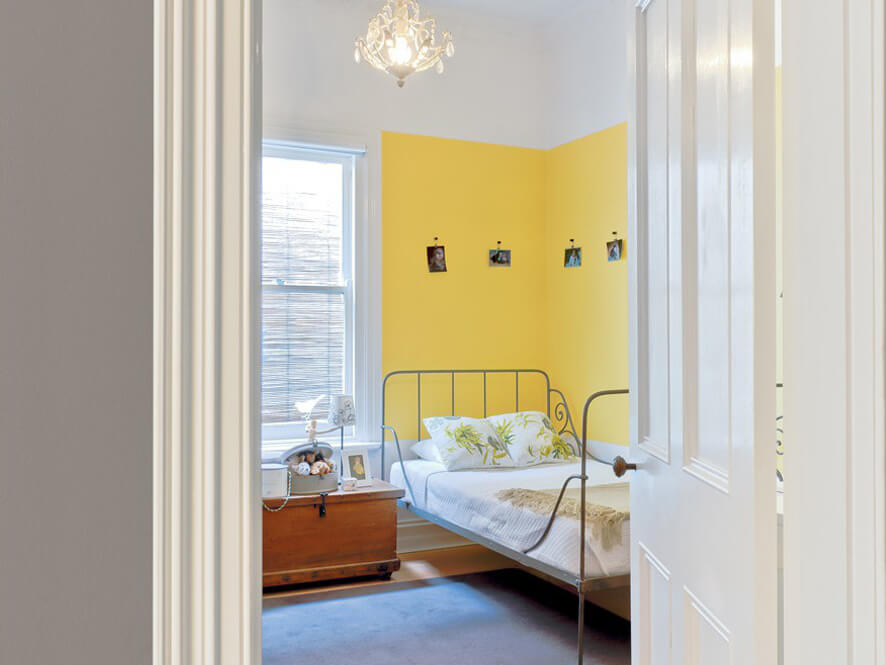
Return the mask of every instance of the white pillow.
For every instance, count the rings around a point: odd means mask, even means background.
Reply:
[[[442,462],[442,458],[436,445],[432,439],[426,439],[418,442],[412,446],[412,451],[421,459],[438,463]]]
[[[450,471],[460,469],[494,467],[508,467],[515,466],[507,446],[497,437],[495,431],[487,420],[474,418],[451,416],[426,418],[424,423],[438,450],[443,464]]]
[[[514,466],[529,466],[551,462],[567,460],[575,455],[575,451],[568,441],[554,431],[550,420],[545,413],[534,411],[527,411],[515,413],[492,416],[486,418],[494,430],[498,439],[507,445]]]

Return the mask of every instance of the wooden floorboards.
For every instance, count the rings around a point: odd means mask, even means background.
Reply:
[[[393,574],[390,580],[372,579],[310,585],[281,590],[270,590],[264,594],[265,601],[298,596],[305,600],[319,600],[325,597],[337,595],[342,592],[360,588],[370,588],[401,584],[426,579],[449,577],[516,567],[512,561],[479,545],[470,545],[462,547],[416,552],[401,555],[401,569]]]
[[[299,601],[322,600],[346,595],[357,589],[364,589],[368,592],[379,591],[386,586],[396,586],[428,579],[451,577],[503,569],[520,567],[511,560],[481,546],[472,545],[410,553],[400,555],[402,563],[400,570],[394,573],[390,580],[381,580],[374,578],[340,582],[321,583],[278,590],[270,590],[263,595],[265,608],[274,606],[281,602],[292,601],[297,597]],[[630,621],[630,587],[587,592],[586,598],[589,602],[605,609],[625,619]]]

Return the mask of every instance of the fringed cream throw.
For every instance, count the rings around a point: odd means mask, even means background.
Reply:
[[[586,523],[590,528],[594,539],[600,542],[604,550],[608,551],[621,541],[622,524],[630,519],[628,483],[587,488],[585,512]],[[548,516],[552,513],[560,490],[535,490],[516,488],[511,488],[498,491],[496,497],[517,507],[525,508],[540,515]],[[580,514],[580,488],[567,490],[557,512],[558,517],[578,519]]]

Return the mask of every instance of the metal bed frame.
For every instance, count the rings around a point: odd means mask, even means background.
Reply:
[[[630,582],[630,575],[602,577],[586,577],[585,562],[587,460],[591,459],[612,466],[616,476],[621,477],[628,471],[636,469],[636,465],[627,463],[620,455],[612,461],[600,459],[587,451],[587,421],[589,408],[593,402],[603,397],[629,394],[627,389],[603,390],[593,393],[585,402],[582,415],[582,434],[578,437],[567,401],[562,391],[552,387],[549,375],[545,371],[537,369],[427,369],[423,370],[401,370],[387,373],[382,384],[381,462],[383,479],[385,475],[385,434],[391,432],[411,502],[404,506],[416,515],[513,560],[544,578],[574,588],[578,596],[578,622],[577,663],[581,665],[583,661],[583,647],[585,596],[586,592],[627,586]],[[406,472],[399,437],[395,428],[387,423],[386,407],[388,382],[394,377],[415,376],[416,382],[418,421],[417,437],[421,439],[422,417],[422,377],[428,375],[450,375],[450,415],[455,415],[456,376],[471,375],[482,376],[483,418],[487,416],[487,376],[492,375],[513,375],[515,387],[515,412],[520,410],[520,377],[525,374],[543,378],[547,401],[546,412],[559,434],[569,433],[581,444],[581,474],[569,476],[564,482],[542,535],[533,545],[523,551],[515,550],[444,519],[415,505],[415,495]],[[578,479],[581,488],[580,507],[579,575],[533,558],[529,554],[546,540],[557,517],[557,512],[569,484]]]

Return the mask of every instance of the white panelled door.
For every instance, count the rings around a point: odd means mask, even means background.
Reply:
[[[629,153],[631,272],[631,453],[638,467],[631,482],[633,665],[770,665],[776,662],[775,383],[774,120],[773,6],[769,0],[642,0],[632,9],[630,58],[632,75]]]

